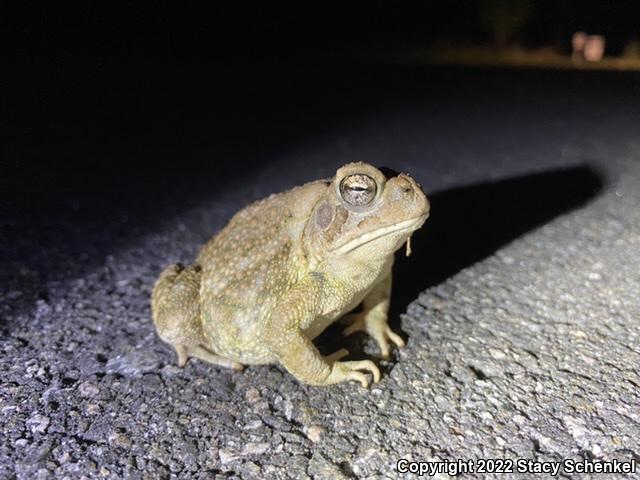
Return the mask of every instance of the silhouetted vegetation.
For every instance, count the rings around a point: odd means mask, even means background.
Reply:
[[[494,40],[497,45],[502,46],[506,44],[522,26],[529,16],[531,12],[531,0],[486,0],[482,10],[482,18],[492,31]]]

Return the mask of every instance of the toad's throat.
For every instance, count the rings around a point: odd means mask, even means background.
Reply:
[[[427,214],[397,223],[393,225],[382,227],[362,235],[343,244],[338,246],[331,252],[335,254],[340,255],[348,253],[362,246],[378,239],[384,236],[401,232],[411,232],[418,229],[424,222],[428,216]]]

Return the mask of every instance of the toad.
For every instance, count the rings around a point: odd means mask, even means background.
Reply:
[[[171,265],[163,271],[156,282],[152,295],[152,314],[159,336],[176,350],[180,367],[191,356],[217,365],[241,370],[244,365],[279,363],[301,382],[314,385],[326,385],[355,380],[365,387],[380,380],[380,371],[372,360],[342,361],[348,352],[345,348],[323,357],[312,341],[330,325],[362,303],[363,310],[346,316],[350,324],[343,332],[347,335],[360,331],[368,333],[376,342],[384,358],[389,356],[390,344],[403,348],[404,342],[387,324],[394,252],[406,243],[408,253],[411,234],[423,225],[429,214],[429,202],[418,183],[406,174],[386,174],[369,164],[357,162],[340,167],[333,179],[314,181],[256,202],[239,211],[220,232],[204,246],[191,266]]]

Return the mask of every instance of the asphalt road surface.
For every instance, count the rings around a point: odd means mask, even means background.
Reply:
[[[8,140],[3,147],[11,172],[6,176],[0,300],[0,478],[397,478],[397,460],[429,461],[495,459],[640,461],[640,76],[634,74],[445,69],[399,66],[336,66],[332,68],[260,69],[209,72],[195,67],[135,73],[120,68],[18,81]],[[346,345],[353,358],[374,358],[383,372],[383,380],[368,391],[353,383],[322,388],[300,385],[279,366],[251,367],[239,374],[191,359],[184,369],[176,367],[174,353],[156,337],[150,316],[149,295],[156,276],[168,263],[190,261],[203,243],[246,203],[310,179],[331,176],[339,165],[358,159],[408,172],[421,183],[432,200],[432,216],[413,240],[413,256],[397,260],[391,324],[408,342],[390,361],[377,360],[375,344],[363,335],[345,339],[332,327],[317,342],[325,353]],[[508,478],[528,478],[528,474],[515,472]]]

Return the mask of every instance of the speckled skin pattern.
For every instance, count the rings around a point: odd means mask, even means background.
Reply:
[[[245,364],[280,363],[302,383],[322,385],[354,380],[367,387],[370,379],[364,372],[372,374],[374,382],[380,381],[380,372],[372,361],[338,361],[348,353],[344,348],[323,358],[312,342],[326,327],[362,303],[363,311],[347,317],[351,323],[344,334],[365,331],[375,339],[384,358],[389,356],[389,341],[402,348],[404,341],[387,326],[393,255],[425,221],[429,212],[429,202],[418,184],[405,173],[387,179],[381,171],[370,165],[358,162],[346,165],[338,170],[334,179],[311,182],[252,204],[237,213],[224,228],[203,247],[194,264],[185,268],[175,264],[164,270],[156,282],[152,295],[152,313],[159,336],[175,348],[181,367],[190,356],[229,368],[242,369]]]

